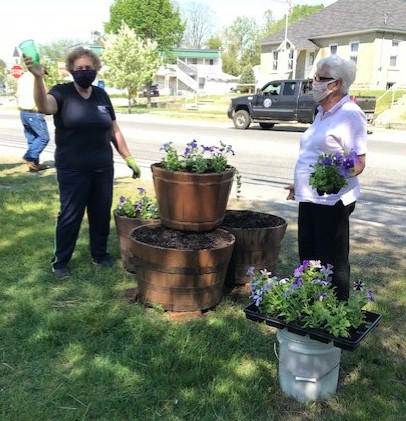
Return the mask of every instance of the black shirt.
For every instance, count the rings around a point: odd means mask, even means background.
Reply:
[[[56,99],[58,106],[58,111],[54,116],[56,150],[55,151],[55,167],[76,170],[101,170],[113,167],[113,154],[111,146],[111,133],[112,121],[116,119],[114,110],[109,96],[103,89],[93,86],[91,96],[87,99],[83,98],[77,91],[73,83],[55,85],[49,92]]]

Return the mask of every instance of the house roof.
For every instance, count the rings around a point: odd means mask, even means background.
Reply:
[[[311,15],[297,21],[288,27],[288,38],[298,49],[313,48],[317,45],[317,39],[320,38],[341,36],[345,34],[379,31],[406,33],[406,0],[338,0],[338,1]],[[284,40],[285,29],[262,40],[260,45],[275,44],[279,44]]]

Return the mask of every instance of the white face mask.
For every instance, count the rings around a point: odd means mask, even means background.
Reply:
[[[316,102],[319,102],[325,98],[333,92],[335,91],[330,89],[329,90],[328,85],[331,83],[335,81],[336,80],[331,80],[322,82],[318,81],[313,81],[312,84],[312,89],[313,97]]]

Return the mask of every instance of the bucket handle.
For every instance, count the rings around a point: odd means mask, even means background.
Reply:
[[[280,360],[278,355],[276,341],[274,344],[274,352],[276,357],[280,364],[284,367],[287,372],[294,380],[299,382],[299,381],[315,383],[328,375],[334,371],[340,364],[340,358],[337,364],[325,373],[320,376],[317,378],[309,378],[298,376],[293,375],[289,370]]]

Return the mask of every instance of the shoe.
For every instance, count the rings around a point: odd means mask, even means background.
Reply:
[[[46,165],[42,164],[38,164],[33,161],[30,161],[23,159],[23,161],[28,167],[30,172],[36,172],[48,169],[48,168]]]
[[[29,166],[29,172],[37,172],[45,170],[50,168],[43,164],[39,164],[31,163],[34,165]]]
[[[52,268],[52,271],[56,278],[57,278],[61,279],[66,278],[70,276],[70,274],[69,270],[65,267],[61,268]]]
[[[37,172],[45,170],[49,168],[49,167],[43,164],[34,164],[37,166],[34,168],[30,168],[29,171],[32,172]]]
[[[114,260],[110,257],[104,257],[106,258],[94,259],[93,260],[93,264],[105,267],[109,267],[110,268],[114,266],[115,264]]]

